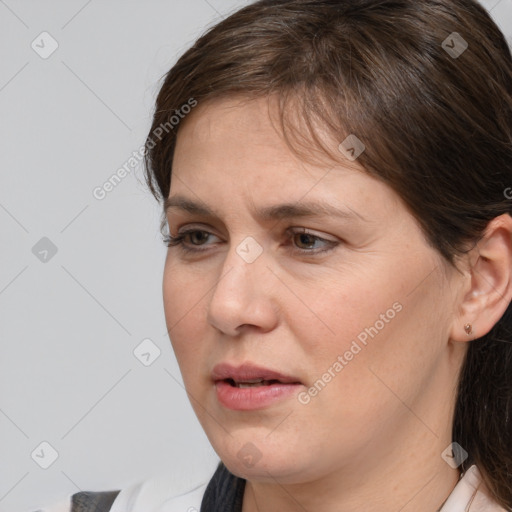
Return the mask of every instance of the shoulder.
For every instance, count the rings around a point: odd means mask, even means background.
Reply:
[[[498,504],[493,498],[491,493],[485,483],[482,479],[480,473],[478,472],[479,479],[476,492],[470,507],[471,512],[507,512],[507,510]]]
[[[200,509],[202,499],[207,486],[206,482],[177,495],[168,490],[165,494],[154,494],[150,491],[155,488],[152,481],[147,481],[121,490],[97,492],[79,492],[60,502],[38,510],[34,512],[127,512],[146,512],[150,510],[156,512],[179,512],[196,510]]]
[[[114,491],[92,492],[78,492],[59,502],[45,508],[37,510],[37,512],[109,512],[116,498],[120,493],[119,489]]]
[[[492,497],[482,478],[481,474],[476,465],[473,465],[467,470],[450,495],[440,512],[461,512],[465,511],[474,512],[507,512],[507,510],[500,506]]]
[[[170,472],[157,475],[145,480],[133,483],[120,490],[115,490],[99,492],[84,492],[76,493],[65,500],[48,507],[33,512],[157,512],[179,512],[200,510],[202,498],[219,462],[218,459],[209,461],[200,469],[196,467],[194,471],[184,468],[178,468]]]
[[[171,471],[134,484],[122,490],[116,498],[110,512],[176,512],[181,512],[195,509],[200,510],[201,502],[207,487],[219,464],[220,460],[216,457],[195,461],[189,461]]]

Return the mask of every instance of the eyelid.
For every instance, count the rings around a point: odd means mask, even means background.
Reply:
[[[211,231],[214,229],[210,226],[207,226],[199,224],[186,224],[183,226],[178,228],[176,237],[177,236],[187,234],[191,232],[195,232],[199,231],[202,232],[206,232],[211,235],[219,237],[220,236]]]
[[[340,241],[340,239],[336,238],[337,239],[332,239],[326,238],[326,234],[313,230],[309,228],[301,227],[291,227],[286,230],[291,232],[294,234],[300,233],[311,235],[318,238],[326,241],[327,242],[331,242],[335,243]]]
[[[209,226],[190,224],[188,224],[183,227],[178,229],[178,234],[179,234],[192,231],[206,231],[211,232],[211,227]]]
[[[337,238],[331,239],[327,238],[325,233],[316,231],[309,228],[304,227],[300,226],[291,226],[285,230],[288,232],[309,234],[328,241],[335,242],[341,241]],[[202,231],[207,232],[212,235],[219,236],[211,232],[211,227],[202,225],[191,224],[187,224],[183,229],[179,228],[176,236],[180,236],[182,234],[186,234],[192,231]]]

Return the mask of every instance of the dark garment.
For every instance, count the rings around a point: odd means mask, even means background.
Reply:
[[[108,512],[111,508],[112,505],[120,490],[115,491],[99,492],[80,492],[75,494],[71,497],[72,501],[71,512]]]
[[[201,505],[200,512],[241,512],[246,480],[235,476],[228,470],[222,462],[220,462],[215,473],[209,482],[202,500]]]

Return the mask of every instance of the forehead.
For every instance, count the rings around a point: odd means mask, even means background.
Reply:
[[[339,163],[325,156],[323,161],[313,163],[303,160],[285,141],[280,125],[278,103],[267,98],[252,99],[242,98],[229,98],[200,104],[185,120],[179,129],[173,164],[170,196],[178,194],[196,203],[211,204],[223,203],[226,208],[236,209],[242,199],[254,209],[279,203],[288,204],[295,202],[320,201],[339,207],[371,209],[371,204],[385,206],[384,202],[394,199],[392,190],[370,175],[356,162],[351,162],[340,153]]]
[[[344,168],[365,171],[357,161],[349,161],[339,150],[340,141],[337,136],[325,129],[324,125],[318,121],[307,119],[297,95],[291,95],[283,102],[277,93],[262,97],[250,97],[240,94],[226,98],[213,98],[202,102],[181,122],[177,138],[177,152],[196,149],[200,144],[212,146],[222,144],[226,147],[226,141],[233,142],[229,147],[229,153],[233,154],[235,140],[239,142],[238,149],[241,153],[247,147],[260,147],[261,157],[267,160],[270,156],[276,160],[294,160],[298,163],[310,163],[323,167],[330,167],[341,164]],[[324,147],[320,147],[314,136],[321,138]],[[252,154],[253,159],[258,159],[258,154]]]
[[[301,173],[305,177],[318,179],[319,175],[325,175],[329,169],[337,168],[342,172],[367,172],[357,161],[351,162],[337,150],[339,142],[319,127],[316,131],[322,136],[322,141],[336,150],[336,161],[324,152],[312,139],[305,126],[300,125],[300,120],[291,125],[286,124],[286,137],[283,132],[282,121],[280,114],[278,97],[274,95],[269,97],[249,98],[242,96],[209,100],[198,105],[182,122],[178,132],[173,163],[173,171],[191,170],[195,167],[203,171],[207,168],[223,167],[225,177],[233,168],[238,176],[247,168],[261,176],[265,170],[271,171],[271,178],[291,172],[296,180]]]

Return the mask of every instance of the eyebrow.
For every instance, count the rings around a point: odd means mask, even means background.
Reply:
[[[262,221],[282,220],[292,218],[296,218],[325,216],[329,216],[351,220],[359,219],[365,222],[370,221],[357,212],[350,208],[342,209],[337,208],[330,204],[323,201],[317,201],[315,202],[307,202],[287,203],[254,209],[253,212],[254,216]],[[164,200],[163,209],[165,215],[167,215],[170,209],[177,208],[192,214],[207,217],[218,217],[215,211],[203,203],[195,202],[181,195],[176,195]]]

